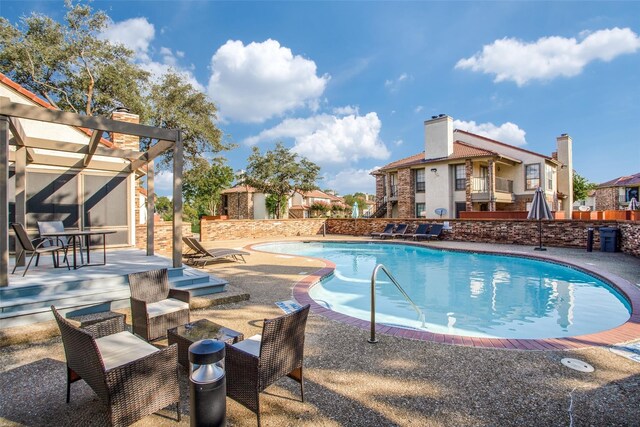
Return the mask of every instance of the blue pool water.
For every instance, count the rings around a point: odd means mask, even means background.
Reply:
[[[424,325],[416,312],[381,270],[378,275],[376,294],[376,319],[378,323],[448,334],[479,337],[534,339],[568,337],[608,330],[626,322],[630,316],[630,306],[622,296],[599,279],[575,269],[552,263],[517,257],[438,250],[408,245],[372,243],[294,242],[258,245],[255,249],[276,253],[323,258],[336,263],[335,273],[310,289],[309,294],[317,302],[335,311],[370,321],[370,278],[376,265],[382,263],[394,276],[425,316]]]

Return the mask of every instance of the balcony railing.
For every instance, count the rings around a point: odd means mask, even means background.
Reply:
[[[472,177],[472,193],[489,193],[489,185],[488,178],[484,177]],[[495,191],[509,193],[513,193],[513,181],[509,180],[499,177],[495,177]]]
[[[393,198],[397,198],[398,194],[397,185],[393,184],[391,185],[390,186],[390,197]]]

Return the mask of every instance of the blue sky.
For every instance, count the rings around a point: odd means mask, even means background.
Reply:
[[[457,127],[548,155],[555,150],[555,138],[565,132],[573,137],[574,169],[589,180],[597,183],[640,171],[640,2],[317,2],[93,1],[92,7],[107,11],[114,23],[103,36],[133,48],[140,64],[157,75],[173,67],[209,95],[219,108],[219,126],[239,148],[225,154],[234,170],[244,169],[253,144],[265,151],[280,141],[322,166],[320,187],[335,189],[341,194],[374,190],[374,181],[368,172],[391,161],[421,152],[424,148],[423,120],[442,112],[455,118]],[[64,16],[63,1],[1,1],[0,14],[11,21],[37,10],[59,20]],[[160,178],[156,185],[170,187],[170,176]]]

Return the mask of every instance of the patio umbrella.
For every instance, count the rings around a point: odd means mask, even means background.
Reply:
[[[356,202],[354,202],[352,212],[352,218],[357,219],[359,216],[358,203]]]
[[[628,206],[628,210],[638,210],[639,208],[638,200],[634,197],[632,197],[630,201]]]
[[[538,220],[539,242],[539,246],[533,249],[543,251],[547,249],[542,247],[542,238],[541,221],[544,219],[554,219],[545,197],[544,192],[539,186],[534,195],[530,211],[529,211],[527,219],[534,219]]]

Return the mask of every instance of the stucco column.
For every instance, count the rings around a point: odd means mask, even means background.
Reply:
[[[465,159],[465,194],[466,208],[465,206],[466,211],[473,211],[472,196],[472,184],[473,172],[472,161],[469,159]]]
[[[495,163],[493,159],[488,160],[488,185],[489,199],[488,210],[492,212],[496,210],[495,183]]]

